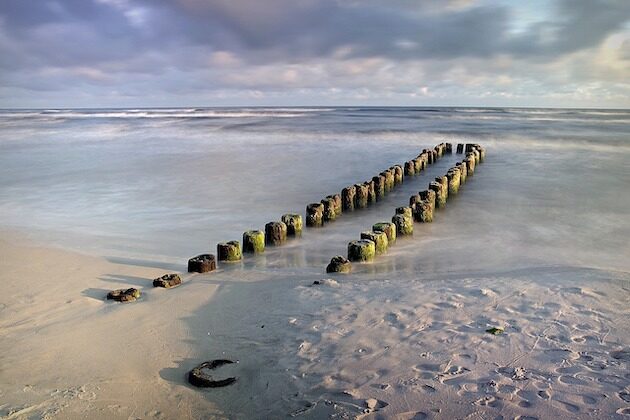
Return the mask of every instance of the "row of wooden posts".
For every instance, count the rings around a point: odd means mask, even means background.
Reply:
[[[348,246],[348,259],[341,256],[334,256],[327,268],[327,272],[349,272],[351,268],[351,261],[371,261],[376,254],[384,253],[389,245],[395,241],[396,235],[410,235],[413,231],[413,222],[432,222],[434,209],[444,207],[449,193],[456,194],[460,186],[474,171],[475,165],[483,161],[485,154],[484,148],[476,144],[457,144],[457,153],[463,153],[465,148],[466,158],[449,170],[446,176],[436,178],[436,182],[431,182],[428,189],[410,198],[410,206],[397,208],[391,222],[375,223],[371,232],[361,232],[361,240],[350,242]],[[415,158],[400,165],[395,165],[377,175],[368,181],[343,188],[340,194],[329,195],[317,203],[311,203],[306,206],[306,227],[322,227],[340,217],[343,213],[363,209],[381,200],[395,188],[404,182],[405,177],[417,175],[444,155],[452,153],[452,143],[440,143],[432,149],[425,149]],[[266,246],[279,246],[285,243],[288,236],[299,236],[303,228],[302,215],[289,213],[282,216],[281,220],[267,223],[264,230],[250,230],[243,233],[242,244],[235,240],[217,244],[217,255],[203,253],[188,260],[187,272],[205,273],[216,270],[218,261],[226,263],[240,261],[245,253],[255,254],[263,253]],[[108,294],[107,298],[125,302],[133,301],[140,297],[140,291],[134,288],[114,290]],[[181,284],[181,277],[177,274],[167,274],[152,281],[155,287],[173,287]]]
[[[347,258],[339,255],[332,258],[326,269],[326,273],[349,273],[352,268],[352,262],[370,262],[378,255],[385,253],[390,245],[396,241],[397,236],[404,236],[413,234],[414,222],[425,223],[432,222],[435,209],[440,209],[445,207],[449,197],[458,193],[460,188],[466,181],[468,177],[473,175],[477,165],[485,160],[485,151],[479,144],[457,144],[457,153],[463,153],[464,145],[466,149],[466,157],[448,170],[447,174],[436,178],[429,184],[429,188],[410,197],[408,206],[396,208],[395,213],[390,222],[381,222],[373,225],[371,231],[360,232],[360,239],[349,242],[347,249]],[[446,153],[451,153],[450,144],[446,144]]]

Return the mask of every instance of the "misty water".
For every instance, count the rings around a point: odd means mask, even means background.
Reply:
[[[35,239],[99,256],[160,261],[180,268],[188,256],[214,250],[216,242],[239,239],[245,230],[259,228],[288,212],[304,213],[305,205],[339,191],[346,185],[364,181],[393,164],[400,164],[439,142],[479,142],[487,148],[487,163],[432,225],[417,226],[414,238],[402,242],[375,266],[409,265],[424,269],[487,264],[526,265],[533,261],[552,264],[578,264],[625,268],[630,230],[628,186],[630,182],[630,111],[616,110],[501,109],[445,108],[294,108],[200,109],[2,111],[0,115],[0,223],[6,228],[23,231]],[[426,187],[432,178],[443,174],[461,156],[451,155],[410,180],[373,208],[345,216],[322,230],[307,230],[301,239],[266,254],[273,268],[296,267],[319,272],[332,255],[345,253],[346,243],[376,222],[390,219],[395,207],[407,204],[409,196]],[[449,237],[468,244],[456,253],[443,253],[439,245]]]

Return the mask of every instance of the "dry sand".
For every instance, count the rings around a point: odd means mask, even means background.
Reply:
[[[151,288],[151,279],[179,267],[147,261],[123,264],[25,242],[13,233],[5,233],[0,241],[2,297],[0,308],[0,415],[4,418],[288,418],[392,418],[396,419],[451,418],[525,419],[536,418],[630,418],[630,276],[624,272],[572,267],[538,267],[500,272],[456,271],[433,277],[398,278],[393,270],[375,268],[311,286],[312,281],[325,278],[322,273],[274,269],[281,256],[271,253],[251,266],[227,267],[209,275],[186,275],[182,286],[169,290]],[[240,379],[234,386],[210,391],[194,389],[185,383],[185,373],[200,361],[226,356],[241,361],[235,370]],[[137,286],[144,292],[139,302],[124,304],[104,301],[107,290]],[[494,336],[484,331],[493,326],[505,328],[505,334]]]

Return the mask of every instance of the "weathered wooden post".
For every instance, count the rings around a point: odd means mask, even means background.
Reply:
[[[432,151],[424,149],[426,150],[423,152],[427,154],[427,160],[428,164],[433,164],[434,162],[434,156],[432,152]]]
[[[411,207],[401,206],[402,207],[397,207],[395,210],[395,214],[402,214],[409,217],[412,217],[412,209]]]
[[[416,203],[414,211],[414,220],[418,222],[425,223],[429,223],[433,221],[433,205],[428,201],[424,200]]]
[[[460,185],[460,171],[458,167],[453,167],[448,170],[447,174],[448,182],[448,187],[449,195],[458,193]]]
[[[336,194],[332,195],[326,196],[326,198],[331,198],[334,200],[335,206],[335,210],[336,216],[340,216],[342,213],[342,204],[341,195],[339,194]]]
[[[420,191],[419,194],[422,200],[427,202],[431,205],[432,212],[435,210],[436,206],[436,201],[437,195],[435,191],[430,189]]]
[[[181,277],[177,274],[166,274],[162,276],[153,280],[153,287],[171,288],[180,285],[182,282]],[[239,251],[240,254],[240,248]]]
[[[285,243],[287,239],[287,227],[285,223],[281,222],[270,222],[265,225],[265,239],[266,245],[273,246],[279,246]]]
[[[395,214],[392,218],[392,222],[396,226],[397,236],[402,236],[409,235],[413,234],[414,227],[413,223],[413,219],[411,215],[403,214]],[[407,209],[411,210],[410,208]]]
[[[312,203],[307,205],[306,210],[306,226],[311,227],[319,227],[323,226],[323,219],[324,205],[321,203]]]
[[[465,151],[466,153],[470,153],[474,148],[475,145],[473,144],[468,144],[468,142],[465,146]]]
[[[232,262],[241,261],[242,257],[241,249],[239,241],[231,241],[227,242],[217,243],[217,257],[218,261],[225,262]]]
[[[414,158],[416,159],[413,159],[415,173],[418,174],[420,174],[424,168],[422,159],[418,157]]]
[[[265,235],[263,231],[257,230],[252,230],[244,232],[243,237],[243,243],[242,247],[243,253],[252,253],[256,254],[259,253],[263,253],[265,249]]]
[[[405,162],[404,166],[405,176],[412,176],[416,174],[415,165],[414,160]]]
[[[431,152],[433,155],[433,161],[434,163],[437,162],[437,161],[439,157],[436,150],[432,150]]]
[[[442,186],[446,199],[448,200],[449,195],[448,192],[448,177],[445,175],[441,176],[439,176],[435,178],[435,181],[440,183]]]
[[[393,189],[394,185],[394,175],[392,169],[388,169],[379,174],[385,177],[385,193],[388,193]]]
[[[343,188],[341,194],[343,211],[354,211],[356,191],[355,185]]]
[[[413,208],[416,203],[422,201],[422,199],[420,195],[418,194],[411,196],[409,200],[409,207]]]
[[[301,235],[303,227],[303,222],[301,214],[285,214],[281,216],[281,221],[286,224],[287,228],[287,236],[297,236]]]
[[[323,218],[324,222],[333,221],[337,218],[336,204],[334,198],[330,197],[329,199],[328,197],[320,201],[324,207],[323,214]]]
[[[343,256],[337,255],[332,258],[331,261],[326,268],[327,273],[351,273],[351,262]]]
[[[361,239],[366,239],[374,242],[375,246],[375,252],[377,256],[384,253],[387,251],[389,242],[387,236],[384,232],[365,231],[361,233]]]
[[[375,254],[375,243],[370,240],[361,239],[363,240],[358,240],[349,242],[348,247],[348,260],[352,261],[361,262],[368,262],[373,261]]]
[[[210,272],[216,270],[216,260],[214,255],[210,254],[202,254],[192,258],[188,262],[188,272],[194,272],[201,273]]]
[[[374,183],[375,192],[377,201],[379,201],[383,199],[385,195],[385,186],[386,180],[384,175],[380,174],[379,175],[372,178],[372,179]]]
[[[459,162],[455,165],[460,169],[460,186],[466,182],[467,174],[467,166],[465,162]]]
[[[464,144],[458,143],[457,146],[457,154],[462,154],[464,149]]]
[[[364,184],[368,189],[368,205],[376,203],[377,200],[375,188],[375,184],[373,180],[368,181],[364,182]]]
[[[369,190],[368,186],[363,184],[357,184],[353,187],[355,187],[355,208],[360,209],[368,207]]]
[[[372,230],[375,232],[384,232],[387,236],[389,245],[393,244],[396,240],[396,227],[393,223],[389,222],[381,222],[373,225]]]
[[[446,143],[445,146],[446,146],[445,149],[445,153],[448,154],[452,154],[452,144],[450,143]]]
[[[480,157],[480,163],[482,163],[485,159],[485,147],[484,149],[481,145],[477,145],[477,150],[479,151]]]
[[[403,183],[404,179],[404,173],[403,169],[400,165],[396,165],[393,167],[394,173],[394,183],[395,185],[399,185]]]
[[[436,208],[440,209],[445,207],[447,199],[444,193],[444,189],[441,183],[439,182],[431,182],[429,185],[429,189],[434,191],[436,195],[436,199],[435,202]]]
[[[472,155],[465,157],[464,162],[466,163],[467,167],[467,177],[470,177],[474,175],[475,163],[475,159],[473,155]]]

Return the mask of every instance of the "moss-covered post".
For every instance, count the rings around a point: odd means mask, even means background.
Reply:
[[[475,163],[474,155],[473,157],[472,155],[465,158],[464,161],[466,163],[467,167],[467,177],[470,177],[474,175]]]
[[[300,236],[302,232],[303,226],[303,222],[301,214],[285,214],[281,216],[281,221],[286,224],[287,228],[287,236]]]
[[[440,182],[431,182],[429,185],[429,189],[435,192],[436,196],[436,198],[435,202],[436,208],[440,209],[445,207],[447,199],[444,193],[445,190]]]
[[[306,226],[311,227],[319,227],[323,226],[323,219],[324,205],[321,203],[312,203],[307,205],[306,210]]]
[[[341,215],[342,213],[342,204],[341,195],[339,194],[336,194],[332,195],[326,196],[326,198],[331,198],[334,200],[335,206],[335,212],[337,217]]]
[[[440,183],[442,186],[444,190],[444,194],[446,199],[448,199],[448,179],[446,175],[442,176],[440,176],[435,178],[435,181]]]
[[[413,160],[415,173],[418,174],[420,174],[424,168],[422,159],[418,157],[414,159]]]
[[[385,178],[385,192],[386,194],[390,192],[393,188],[394,184],[394,179],[393,172],[389,169],[388,169],[379,174]]]
[[[385,178],[386,177],[381,174],[379,174],[379,175],[372,178],[372,179],[374,183],[375,193],[377,201],[379,201],[383,199],[385,195],[385,182],[386,182]]]
[[[343,256],[337,255],[332,258],[331,261],[326,268],[327,273],[351,273],[351,262]]]
[[[417,195],[412,195],[409,200],[409,207],[413,208],[416,203],[422,200],[419,194],[415,194]]]
[[[242,249],[243,253],[252,253],[256,254],[259,253],[263,253],[265,249],[265,235],[263,231],[257,230],[252,230],[244,232],[243,236],[243,240]]]
[[[458,143],[457,146],[457,154],[462,154],[464,149],[464,144]]]
[[[343,211],[354,211],[355,206],[355,202],[356,190],[354,185],[347,187],[343,188],[341,194]]]
[[[456,165],[456,167],[458,167],[460,171],[460,187],[466,182],[467,172],[467,166],[465,162],[458,162]]]
[[[403,214],[395,214],[392,218],[392,222],[396,226],[397,236],[404,236],[413,234],[414,225],[413,224],[413,219],[411,215]]]
[[[368,192],[368,204],[372,204],[376,203],[377,200],[374,182],[373,180],[369,180],[371,181],[366,181],[363,185],[367,186]]]
[[[372,230],[375,232],[384,232],[387,236],[389,245],[393,244],[396,240],[396,227],[393,223],[389,222],[381,222],[373,225]]]
[[[412,217],[412,208],[410,207],[397,207],[395,210],[395,214],[401,214],[405,215],[409,217]]]
[[[400,165],[396,165],[393,167],[394,171],[394,183],[395,185],[399,185],[403,183],[404,179],[404,173],[403,169]]]
[[[404,168],[405,176],[412,176],[416,174],[414,161],[407,161],[406,163],[405,161]]]
[[[375,244],[373,241],[369,240],[362,239],[362,240],[351,241],[348,245],[348,260],[352,261],[361,262],[368,262],[373,261],[376,252],[375,249]]]
[[[355,208],[360,209],[368,207],[369,191],[369,187],[364,184],[355,184]]]
[[[453,195],[458,193],[460,186],[460,171],[458,167],[453,167],[448,170],[447,174],[448,182],[448,187],[449,195]]]
[[[387,236],[384,232],[365,231],[361,233],[361,239],[366,239],[374,242],[375,246],[375,251],[376,255],[385,254],[383,253],[387,252],[389,242]]]
[[[265,225],[265,239],[266,245],[271,246],[279,246],[285,243],[287,239],[287,227],[285,223],[281,222],[270,222]]]
[[[232,262],[241,261],[242,257],[241,249],[239,241],[231,241],[227,242],[217,243],[217,255],[218,261],[225,262]]]
[[[422,223],[429,223],[433,221],[433,205],[428,201],[423,201],[416,203],[414,210],[414,221]]]
[[[337,218],[336,204],[334,198],[328,197],[320,201],[324,207],[323,214],[323,218],[324,222],[333,221]]]
[[[437,196],[436,192],[430,189],[426,189],[428,190],[419,191],[421,192],[419,194],[422,200],[427,202],[430,204],[432,211],[434,211],[436,207],[436,200]]]

